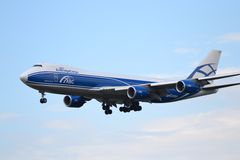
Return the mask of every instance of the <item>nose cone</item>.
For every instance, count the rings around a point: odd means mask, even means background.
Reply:
[[[20,80],[24,83],[26,83],[28,77],[26,73],[24,73],[20,75]]]

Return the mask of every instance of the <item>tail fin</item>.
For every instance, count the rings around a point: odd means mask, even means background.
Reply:
[[[188,79],[192,79],[204,77],[213,76],[216,74],[217,69],[219,61],[221,55],[221,51],[219,50],[214,50],[212,51],[208,54],[208,55],[195,69],[188,77]]]

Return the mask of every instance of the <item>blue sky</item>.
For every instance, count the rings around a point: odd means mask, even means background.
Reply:
[[[17,159],[21,160],[44,159],[48,160],[57,159],[84,159],[93,160],[98,159],[153,160],[161,158],[169,160],[197,159],[235,160],[239,159],[240,130],[239,87],[230,88],[222,90],[216,95],[169,104],[142,104],[144,111],[137,113],[124,114],[114,110],[113,116],[105,116],[98,102],[94,101],[89,102],[82,109],[70,109],[65,107],[62,101],[63,96],[47,94],[48,102],[45,106],[39,104],[40,94],[21,83],[19,79],[19,75],[37,62],[43,62],[65,64],[90,70],[103,72],[135,75],[165,77],[169,76],[178,77],[185,77],[191,72],[196,64],[212,49],[221,49],[223,53],[219,69],[223,72],[240,71],[239,59],[240,43],[240,2],[236,0],[224,1],[156,1],[126,0],[116,1],[24,1],[10,1],[0,1],[0,44],[1,88],[0,125],[0,159],[10,160]],[[240,81],[238,77],[224,82]]]

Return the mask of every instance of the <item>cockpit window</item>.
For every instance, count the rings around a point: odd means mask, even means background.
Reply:
[[[33,67],[42,67],[42,65],[40,64],[35,64],[37,65],[33,65]]]

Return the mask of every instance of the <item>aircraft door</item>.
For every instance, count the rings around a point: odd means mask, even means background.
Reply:
[[[54,72],[53,77],[54,82],[58,82],[58,75],[59,74],[55,73]]]

